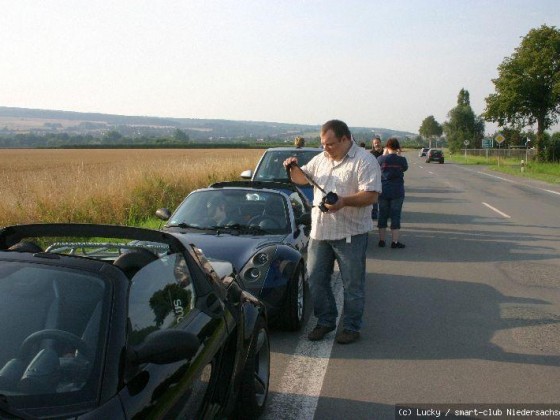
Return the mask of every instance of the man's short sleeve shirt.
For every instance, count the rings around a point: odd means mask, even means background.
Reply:
[[[381,194],[381,176],[379,164],[371,153],[353,143],[346,156],[339,162],[335,162],[324,152],[317,155],[307,164],[303,166],[302,170],[313,178],[316,183],[328,192],[332,191],[341,196],[346,196],[354,194],[360,191],[375,191]],[[322,213],[318,207],[324,194],[315,185],[314,190],[314,199],[312,213],[312,221],[311,238],[319,240],[336,240],[371,231],[373,227],[373,222],[371,218],[372,205],[361,207],[346,207],[334,213]]]

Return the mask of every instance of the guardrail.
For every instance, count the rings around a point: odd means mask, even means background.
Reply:
[[[492,158],[502,157],[507,158],[516,158],[520,160],[529,160],[533,159],[536,155],[536,149],[523,149],[515,148],[517,149],[501,148],[489,148],[487,149],[461,149],[461,152],[458,152],[454,155],[458,155],[460,154],[468,156],[478,156]]]

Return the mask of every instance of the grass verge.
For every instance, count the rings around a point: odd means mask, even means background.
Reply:
[[[466,165],[480,165],[485,166],[492,170],[525,178],[538,180],[554,184],[560,184],[560,164],[556,163],[542,163],[531,161],[522,168],[519,160],[515,159],[488,157],[471,156],[457,155],[446,155],[446,161]]]

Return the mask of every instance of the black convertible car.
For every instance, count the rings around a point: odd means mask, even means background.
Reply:
[[[307,283],[306,266],[305,262],[311,222],[311,209],[303,192],[292,183],[244,181],[216,183],[207,188],[197,190],[188,195],[172,214],[168,209],[159,209],[156,214],[167,222],[164,229],[182,236],[184,240],[197,246],[209,257],[231,262],[239,275],[243,288],[255,295],[266,304],[271,323],[287,330],[298,330],[303,325]]]
[[[0,234],[0,418],[160,419],[165,418],[256,418],[262,411],[267,398],[270,367],[270,353],[266,310],[259,300],[240,288],[229,262],[208,261],[201,252],[184,241],[181,235],[131,227],[80,224],[39,224],[4,227]]]

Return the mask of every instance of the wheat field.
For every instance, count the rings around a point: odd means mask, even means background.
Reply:
[[[240,179],[239,175],[243,170],[254,168],[263,151],[256,149],[6,149],[0,149],[0,226],[25,223],[60,222],[104,223],[136,225],[152,217],[158,207],[175,208],[189,192],[197,188],[208,186],[211,182]]]

